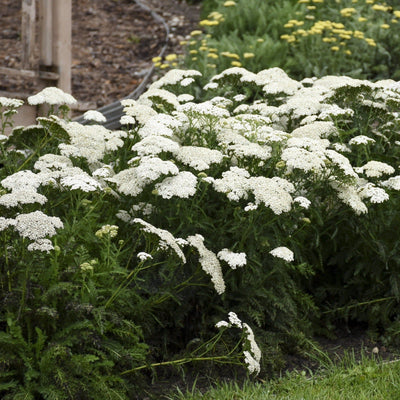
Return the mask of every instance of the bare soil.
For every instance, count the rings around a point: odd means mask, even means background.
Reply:
[[[142,7],[133,0],[72,0],[72,94],[89,108],[99,107],[125,97],[139,85],[144,77],[148,68],[152,65],[151,59],[159,54],[166,41],[166,32],[163,24],[152,15],[149,9],[154,11],[163,18],[170,28],[167,53],[180,53],[184,50],[179,44],[197,25],[200,13],[199,6],[187,4],[184,0],[140,0]],[[0,67],[21,69],[21,0],[0,0]],[[0,74],[0,92],[30,95],[41,89],[43,84],[36,79]]]

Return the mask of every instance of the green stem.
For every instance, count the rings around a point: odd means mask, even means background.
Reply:
[[[224,363],[228,363],[232,364],[241,365],[241,363],[235,362],[224,362],[224,360],[229,360],[229,356],[218,356],[216,357],[201,357],[185,358],[177,360],[163,362],[150,364],[151,365],[144,365],[125,371],[122,372],[121,375],[124,375],[137,371],[147,368],[151,368],[159,366],[176,365],[182,365],[190,362],[199,361],[214,361]]]
[[[324,314],[328,314],[345,310],[347,310],[358,307],[367,305],[374,304],[380,302],[396,299],[396,296],[389,296],[391,297],[387,297],[373,300],[359,303],[353,305],[341,307],[336,309],[323,312],[321,313]]]

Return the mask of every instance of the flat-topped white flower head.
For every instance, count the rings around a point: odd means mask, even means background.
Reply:
[[[83,119],[87,121],[90,121],[99,123],[103,123],[107,121],[106,117],[100,112],[96,110],[87,110],[83,115]]]
[[[37,105],[46,103],[50,105],[71,105],[77,103],[77,100],[71,95],[56,87],[47,87],[35,95],[28,97],[28,103],[31,105]]]
[[[244,266],[247,262],[246,258],[246,254],[242,252],[240,253],[236,253],[226,248],[224,249],[223,249],[217,253],[217,257],[221,260],[227,262],[229,266],[233,269]]]
[[[32,240],[36,240],[42,238],[51,237],[57,234],[56,229],[63,228],[63,224],[59,217],[52,217],[47,215],[40,211],[36,211],[26,214],[19,214],[15,219],[15,229],[20,235],[20,236],[28,238]]]
[[[20,107],[24,104],[23,100],[11,98],[0,96],[0,107],[9,108],[15,109]]]
[[[290,262],[294,261],[294,253],[289,249],[286,247],[282,246],[274,249],[269,252],[271,255],[277,258],[283,259],[285,261]]]
[[[166,199],[169,199],[173,197],[186,198],[193,196],[196,192],[197,183],[197,179],[195,175],[188,171],[183,171],[174,176],[165,178],[161,183],[156,184],[155,188],[160,196]]]

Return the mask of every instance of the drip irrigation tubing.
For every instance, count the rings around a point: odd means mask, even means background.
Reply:
[[[105,116],[106,122],[102,125],[109,129],[117,129],[121,126],[119,121],[123,113],[123,108],[119,99],[116,101],[97,109],[97,110]],[[162,24],[165,30],[165,38],[163,46],[157,57],[163,57],[168,45],[170,29],[164,18],[140,0],[134,0],[137,5],[144,10],[149,12],[153,18],[153,19]],[[131,99],[136,100],[145,90],[154,72],[154,64],[147,71],[142,81],[137,88],[122,99]],[[89,123],[81,116],[74,118],[74,121],[84,124]]]

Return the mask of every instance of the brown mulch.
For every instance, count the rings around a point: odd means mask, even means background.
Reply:
[[[158,55],[165,43],[166,33],[162,23],[154,18],[149,11],[142,8],[132,0],[72,0],[72,94],[88,108],[100,107],[127,96],[140,84],[152,64],[151,59]],[[163,17],[170,28],[169,44],[167,53],[180,53],[184,50],[179,43],[196,27],[199,20],[200,9],[199,5],[189,5],[183,0],[140,0],[140,2],[153,10]],[[22,48],[20,39],[21,11],[21,0],[0,0],[0,66],[20,69]],[[0,92],[7,92],[11,94],[33,94],[42,88],[38,79],[4,75],[0,73]]]

